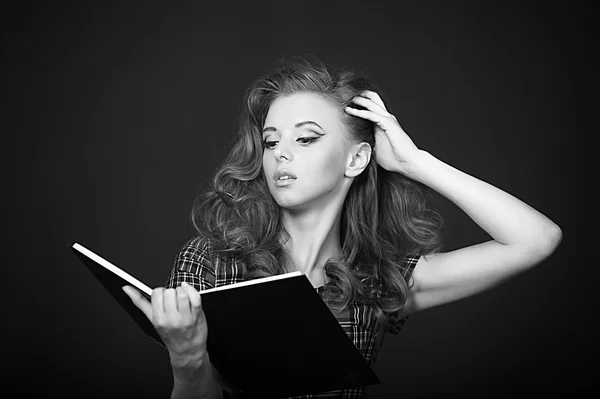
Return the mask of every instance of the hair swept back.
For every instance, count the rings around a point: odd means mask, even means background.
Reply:
[[[191,215],[193,224],[199,234],[208,238],[215,253],[241,260],[249,279],[281,274],[288,271],[289,258],[282,244],[288,236],[281,222],[281,210],[269,192],[262,170],[263,143],[262,129],[270,104],[279,96],[302,92],[318,93],[343,108],[351,103],[351,99],[368,89],[376,90],[363,73],[349,70],[338,70],[315,59],[294,58],[278,61],[249,87],[246,93],[236,138],[226,160],[215,172],[209,188],[196,198]],[[356,299],[374,304],[379,320],[400,310],[406,301],[408,285],[403,276],[406,256],[434,253],[441,248],[440,233],[444,221],[431,205],[431,189],[402,175],[389,172],[379,166],[372,157],[368,166],[354,181],[347,195],[342,209],[341,230],[343,259],[330,259],[325,266],[325,272],[332,282],[324,292],[324,298],[336,313],[342,311]],[[352,139],[368,142],[374,149],[374,131],[372,122],[340,112],[341,117]]]

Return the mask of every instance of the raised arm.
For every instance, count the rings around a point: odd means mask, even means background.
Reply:
[[[471,219],[491,236],[494,240],[448,252],[421,257],[413,273],[414,281],[405,309],[406,314],[454,301],[488,289],[537,264],[552,254],[561,241],[562,235],[561,229],[549,219],[528,205],[511,195],[487,183],[458,170],[442,162],[426,152],[421,152],[410,177],[431,187],[462,209]]]
[[[413,273],[414,284],[411,288],[403,313],[407,315],[421,310],[451,302],[483,291],[537,264],[552,254],[562,239],[561,229],[552,221],[528,205],[511,195],[487,183],[454,168],[437,159],[429,153],[418,149],[402,129],[394,116],[390,114],[377,94],[369,91],[353,101],[358,104],[364,106],[366,110],[347,109],[347,113],[371,120],[377,124],[376,133],[375,156],[378,163],[387,170],[405,175],[428,186],[447,198],[464,211],[471,219],[491,236],[493,240],[452,251],[421,257]]]

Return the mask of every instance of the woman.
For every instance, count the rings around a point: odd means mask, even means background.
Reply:
[[[123,289],[152,322],[169,349],[174,378],[173,398],[194,397],[220,397],[228,387],[211,365],[206,348],[207,326],[197,290],[300,269],[344,325],[364,327],[360,339],[348,328],[347,333],[368,362],[373,365],[386,332],[397,334],[408,315],[479,293],[543,261],[560,244],[562,232],[557,224],[508,193],[449,166],[415,145],[366,79],[359,73],[336,70],[317,61],[296,60],[281,63],[257,80],[248,90],[237,140],[223,166],[216,172],[211,189],[200,196],[191,215],[199,235],[187,243],[178,256],[165,288],[154,289],[151,304],[129,286]],[[440,252],[440,229],[442,220],[429,204],[431,189],[451,200],[494,239],[450,252]],[[337,393],[339,397],[364,397],[364,387]]]

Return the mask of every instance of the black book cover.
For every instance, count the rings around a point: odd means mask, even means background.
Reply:
[[[246,397],[275,398],[321,392],[381,383],[378,378],[344,331],[305,275],[296,272],[271,278],[257,279],[201,291],[203,310],[206,316],[208,327],[207,348],[212,364],[227,381]],[[127,312],[141,329],[158,345],[167,349],[151,323],[122,290],[124,285],[133,285],[149,299],[152,290],[119,268],[78,244],[74,244],[72,250],[113,297]]]

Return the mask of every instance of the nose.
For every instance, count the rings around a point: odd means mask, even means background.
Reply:
[[[288,145],[283,141],[285,140],[280,140],[277,144],[276,148],[274,150],[274,155],[276,160],[280,160],[285,159],[288,161],[291,161],[293,157]]]

